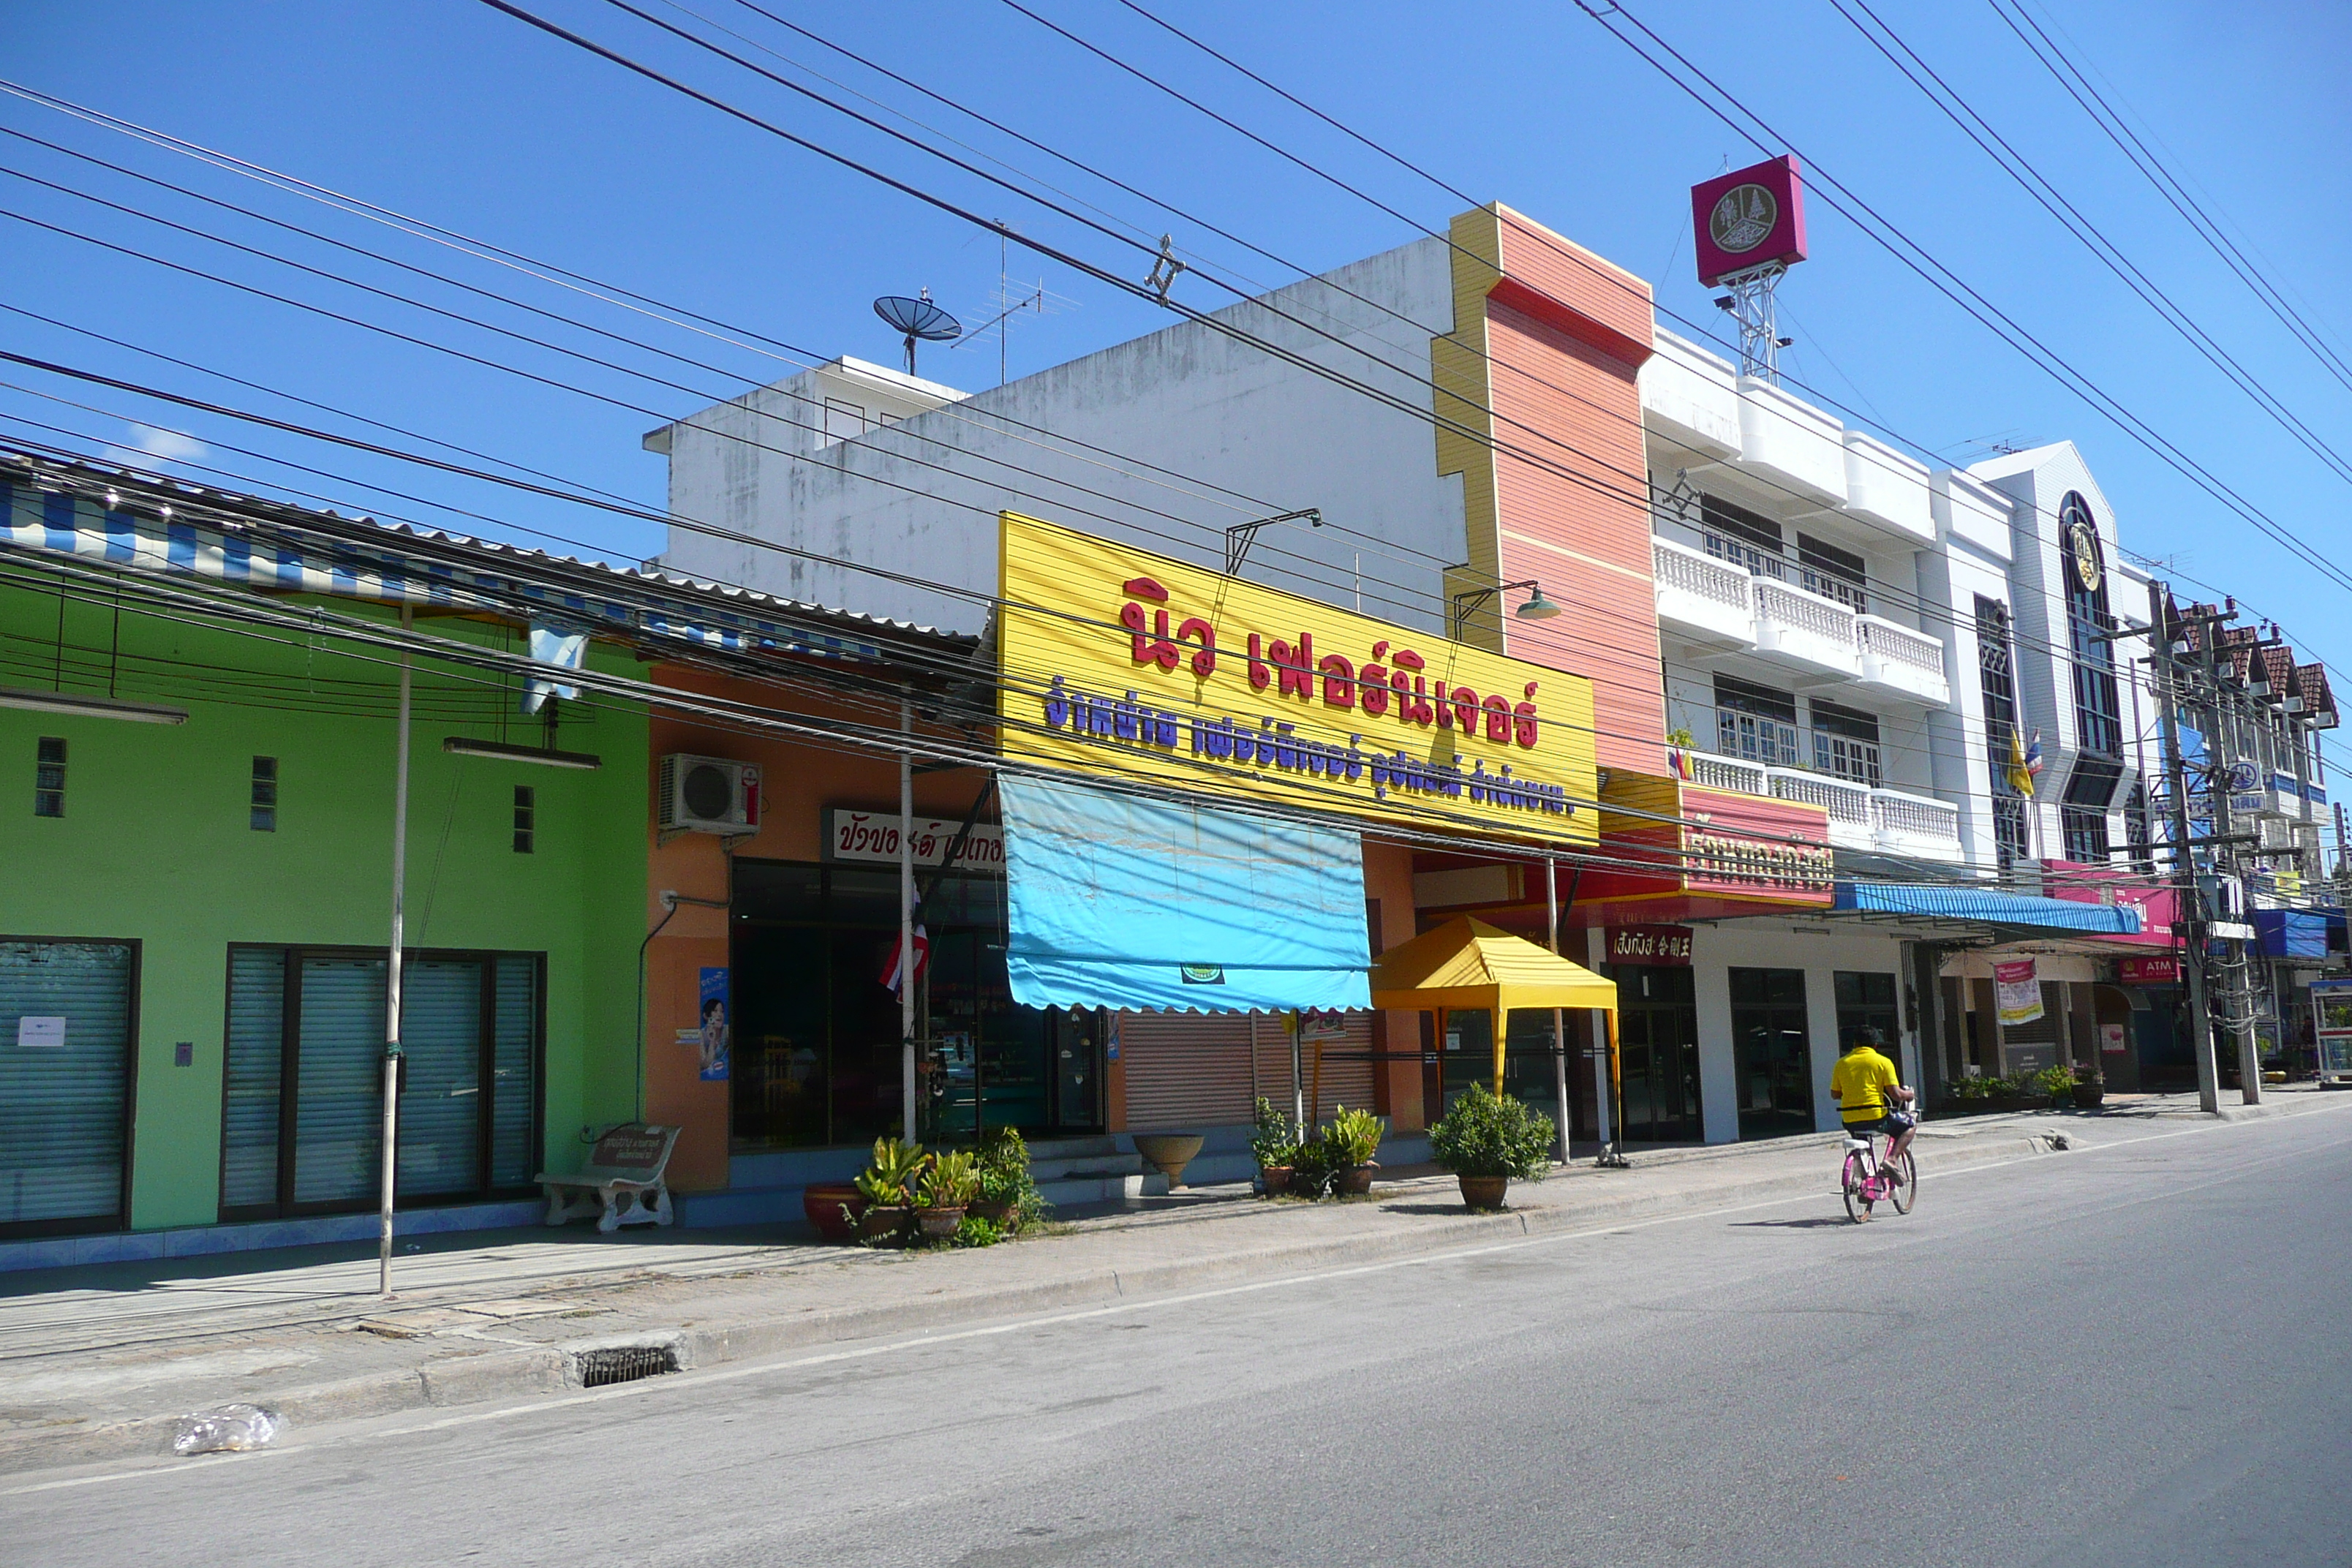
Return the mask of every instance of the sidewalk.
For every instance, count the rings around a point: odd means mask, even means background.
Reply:
[[[395,1300],[377,1298],[374,1250],[346,1246],[17,1274],[0,1285],[0,1472],[167,1451],[173,1417],[232,1399],[268,1405],[298,1425],[576,1387],[581,1348],[616,1342],[666,1346],[682,1367],[768,1355],[805,1346],[1433,1251],[1643,1216],[1815,1194],[1834,1207],[1835,1133],[1764,1142],[1637,1152],[1630,1173],[1574,1166],[1540,1184],[1513,1184],[1509,1213],[1465,1214],[1452,1179],[1422,1166],[1384,1172],[1369,1201],[1264,1202],[1240,1184],[1195,1189],[1121,1207],[1064,1213],[1047,1234],[983,1250],[907,1253],[815,1245],[799,1226],[730,1233],[531,1228],[408,1241],[395,1258]],[[2165,1121],[2202,1122],[2192,1096],[2116,1097],[2104,1111],[2022,1113],[1929,1121],[1917,1144],[1924,1182],[1969,1165],[2040,1155]],[[2352,1097],[2273,1088],[2259,1116],[2352,1108]]]

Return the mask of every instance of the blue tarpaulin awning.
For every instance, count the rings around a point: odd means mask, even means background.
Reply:
[[[1008,970],[1013,998],[1024,1005],[1223,1011],[1370,1008],[1367,917],[1360,837],[1356,833],[1127,795],[1062,781],[1005,776],[999,781],[1008,879]]]
[[[1976,921],[1994,925],[2033,928],[2094,935],[2135,935],[2142,931],[2138,910],[2129,906],[2054,899],[1955,885],[1839,881],[1834,887],[1833,910]]]

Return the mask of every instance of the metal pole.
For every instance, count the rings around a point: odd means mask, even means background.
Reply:
[[[2156,667],[2161,746],[2171,816],[2172,875],[2186,940],[2182,961],[2189,999],[2191,1045],[2198,1076],[2200,1108],[2207,1112],[2218,1111],[2218,1081],[2206,989],[2201,889],[2190,855],[2186,770],[2179,745],[2176,705],[2177,680],[2165,584],[2152,580],[2149,585],[2152,658]]]
[[[1571,1121],[1564,1041],[1564,1010],[1555,1007],[1552,1011],[1552,1058],[1559,1122],[1559,1159],[1563,1166],[1569,1163]],[[1556,957],[1559,954],[1559,909],[1556,879],[1556,858],[1548,856],[1545,859],[1549,944]]]
[[[2229,841],[2234,834],[2235,717],[2224,711],[2224,690],[2220,674],[2219,620],[2209,616],[2202,642],[2207,676],[2206,689],[2211,700],[2208,741],[2209,797],[2212,804],[2217,868],[2234,877],[2239,869],[2236,847]],[[2229,979],[2223,1021],[2235,1047],[2240,1067],[2242,1104],[2258,1104],[2261,1099],[2259,1054],[2252,1029],[2252,999],[2250,962],[2244,942],[2228,939]]]
[[[1286,1014],[1286,1027],[1289,1036],[1294,1094],[1294,1130],[1301,1141],[1306,1139],[1307,1129],[1306,1093],[1301,1057],[1301,1032],[1299,1014],[1294,1010]]]
[[[392,871],[392,900],[388,953],[385,1046],[383,1061],[379,1235],[379,1291],[388,1299],[392,1294],[391,1268],[394,1226],[394,1215],[396,1177],[399,1077],[403,1052],[401,1025],[404,938],[404,875],[413,683],[412,655],[404,645],[400,664],[396,735]],[[399,621],[404,633],[413,626],[413,606],[402,605]]]
[[[898,977],[902,1035],[901,1071],[903,1140],[911,1144],[917,1141],[917,1094],[915,951],[913,940],[915,889],[912,853],[912,825],[911,700],[902,695],[899,729],[904,743],[898,756],[900,810],[899,840],[900,903]]]

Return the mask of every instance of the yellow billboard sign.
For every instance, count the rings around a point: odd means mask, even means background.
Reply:
[[[1165,783],[1210,794],[1241,795],[1457,832],[1489,832],[1589,843],[1598,838],[1593,700],[1590,679],[1408,629],[1009,512],[1002,516],[999,643],[1003,754],[1072,771]]]

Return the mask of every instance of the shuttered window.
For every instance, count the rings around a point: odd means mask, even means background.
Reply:
[[[0,941],[0,1229],[58,1231],[110,1228],[123,1223],[129,1086],[136,954],[131,943]]]
[[[1301,1044],[1297,1057],[1297,1093],[1315,1097],[1314,1121],[1321,1123],[1341,1106],[1353,1110],[1374,1110],[1372,1013],[1353,1010],[1345,1014],[1342,1033],[1321,1042],[1319,1082],[1318,1076],[1318,1045],[1311,1039]],[[1286,1111],[1294,1105],[1293,1060],[1290,1037],[1281,1018],[1270,1016],[1259,1019],[1257,1039],[1258,1091]]]
[[[297,1211],[361,1208],[376,1202],[380,1177],[383,1058],[388,964],[379,954],[253,947],[231,952],[220,1206],[225,1219],[282,1212],[281,1196]],[[427,953],[412,953],[404,967],[402,1029],[405,1064],[400,1113],[397,1173],[401,1201],[461,1198],[528,1185],[538,1167],[541,959],[536,954]]]
[[[284,950],[270,948],[232,949],[226,1054],[221,1207],[225,1213],[274,1205],[278,1202],[286,964]]]

